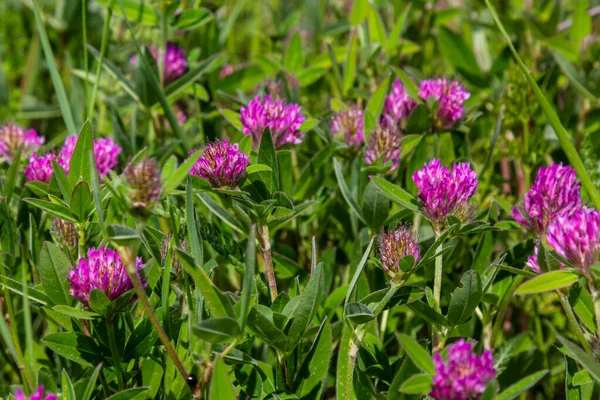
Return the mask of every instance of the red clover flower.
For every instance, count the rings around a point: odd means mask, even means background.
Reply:
[[[477,190],[478,181],[476,173],[470,169],[470,163],[454,164],[452,170],[442,166],[440,160],[432,159],[423,169],[416,171],[413,175],[413,180],[417,187],[425,216],[439,229],[449,215],[453,215],[464,221],[469,218],[472,211],[470,200]]]
[[[381,231],[379,242],[379,252],[382,265],[388,274],[393,275],[400,270],[399,264],[402,259],[409,255],[414,256],[414,265],[418,262],[420,255],[420,251],[417,239],[413,232],[411,227],[407,225],[400,225],[395,229],[388,232]]]
[[[203,153],[190,171],[191,174],[207,180],[213,188],[225,188],[232,189],[236,187],[246,175],[246,169],[249,163],[249,158],[246,153],[240,150],[237,143],[231,144],[226,140],[222,141],[218,140],[212,143],[209,143]]]
[[[384,111],[380,120],[380,123],[384,125],[390,125],[400,127],[402,120],[407,120],[412,111],[417,107],[417,102],[409,97],[404,88],[404,86],[398,78],[393,84],[391,92],[388,95],[385,100],[385,106]]]
[[[22,150],[23,154],[28,154],[32,151],[35,150],[45,142],[45,138],[37,135],[36,131],[33,129],[27,130],[15,124],[8,124],[0,128],[0,161],[6,161],[11,162],[17,154],[19,148],[22,146]]]
[[[445,78],[439,78],[437,79],[425,80],[421,81],[419,88],[419,96],[426,101],[431,97],[435,99],[439,106],[437,113],[437,120],[439,127],[450,127],[464,115],[464,110],[463,103],[470,97],[470,93],[465,90],[461,84],[456,81],[451,81]]]
[[[21,389],[18,389],[15,394],[15,400],[58,400],[58,398],[54,393],[45,392],[43,384],[37,388],[37,390],[28,397],[25,395]]]
[[[70,294],[86,306],[89,307],[89,297],[91,292],[96,289],[101,291],[112,301],[133,288],[132,282],[125,266],[122,261],[119,252],[103,247],[88,249],[87,258],[80,258],[75,269],[69,271],[68,278],[71,282],[70,289]],[[140,257],[137,257],[135,267],[139,275],[145,266]],[[141,277],[143,285],[148,284]]]
[[[494,363],[491,351],[485,350],[480,357],[472,352],[472,343],[465,342],[462,338],[455,343],[448,346],[448,352],[446,363],[438,352],[433,358],[436,373],[433,377],[433,386],[429,395],[433,398],[439,400],[474,400],[479,399],[484,392],[488,383],[496,376],[496,371],[493,366]]]
[[[358,148],[362,146],[364,142],[364,120],[363,111],[357,107],[351,107],[349,109],[335,113],[332,120],[331,131],[333,135],[343,136],[348,147],[354,148]]]
[[[401,136],[399,131],[391,127],[378,126],[369,138],[367,145],[364,151],[365,159],[365,163],[371,165],[379,163],[384,164],[391,164],[390,173],[398,169],[401,151]]]
[[[287,104],[282,100],[274,100],[268,95],[263,96],[258,96],[249,102],[248,107],[242,107],[240,111],[241,120],[243,127],[243,133],[247,136],[251,134],[254,148],[258,148],[260,144],[264,130],[268,127],[271,132],[276,150],[288,143],[300,144],[305,133],[298,131],[305,119],[301,112],[301,107],[296,104]]]
[[[130,162],[125,169],[123,174],[129,187],[129,196],[131,200],[131,204],[133,208],[140,211],[152,209],[155,203],[160,200],[162,184],[162,180],[160,172],[155,161],[144,157],[142,160],[136,163]]]

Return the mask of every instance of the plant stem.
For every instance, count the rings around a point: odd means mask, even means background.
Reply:
[[[591,277],[588,277],[589,286],[593,301],[594,305],[595,316],[597,328],[597,332],[600,332],[600,294],[593,283],[592,282]]]
[[[115,368],[116,372],[119,390],[123,390],[125,386],[124,381],[122,368],[121,367],[120,354],[119,350],[117,346],[115,335],[115,325],[114,321],[112,317],[107,317],[105,321],[107,328],[109,343],[113,364]]]
[[[188,383],[190,376],[179,357],[176,351],[165,332],[151,306],[135,266],[135,262],[129,250],[120,246],[115,246],[119,253],[123,262],[127,269],[140,303],[147,314],[151,323],[158,334],[160,341],[166,349],[169,356],[170,356],[179,372]]]
[[[271,301],[274,302],[278,295],[277,283],[273,264],[271,249],[270,236],[268,226],[266,222],[258,223],[258,236],[260,240],[261,247],[264,263],[265,270],[267,278],[271,296]]]
[[[585,350],[588,354],[592,355],[592,352],[586,339],[578,323],[574,314],[571,306],[567,298],[566,294],[559,290],[556,291],[558,295],[561,303],[568,319],[574,334],[576,335],[580,343]]]
[[[109,3],[108,9],[108,13],[105,19],[103,29],[99,59],[97,61],[96,75],[90,101],[88,105],[88,110],[87,115],[88,119],[92,119],[95,102],[100,79],[101,75],[103,62],[106,51],[108,41],[108,37],[110,33],[110,22],[112,18],[114,0]]]
[[[442,277],[443,269],[443,257],[441,254],[443,248],[443,244],[438,246],[436,250],[435,266],[434,287],[433,289],[434,297],[439,307],[441,296]],[[436,240],[439,240],[440,234],[436,232]]]

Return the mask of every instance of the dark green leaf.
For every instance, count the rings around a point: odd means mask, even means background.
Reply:
[[[61,356],[85,366],[92,367],[103,361],[103,352],[94,340],[90,337],[79,333],[72,332],[64,333],[54,333],[47,336],[42,340],[47,347]]]
[[[344,309],[344,313],[345,317],[351,321],[355,325],[360,325],[366,323],[375,319],[374,313],[368,307],[361,303],[348,303]]]
[[[403,393],[410,394],[419,394],[426,395],[430,392],[432,384],[432,379],[431,375],[427,374],[417,374],[407,379],[401,386],[399,390]]]
[[[70,162],[68,180],[69,184],[69,188],[74,189],[80,179],[82,179],[87,182],[91,182],[92,168],[88,154],[93,151],[93,133],[90,121],[86,121],[83,126],[78,136],[76,144]]]
[[[520,394],[525,392],[531,388],[549,372],[548,370],[542,370],[528,376],[520,380],[503,391],[496,396],[495,400],[511,400],[517,398]]]
[[[533,278],[524,283],[516,290],[515,294],[523,295],[544,292],[554,290],[569,286],[576,282],[579,278],[578,274],[573,271],[562,270],[561,270],[544,273]]]
[[[235,319],[227,317],[223,317],[221,318],[212,318],[201,321],[192,327],[193,332],[202,340],[212,343],[218,343],[231,342],[241,334],[240,326]]]
[[[483,290],[481,279],[478,273],[474,270],[470,270],[465,273],[461,279],[459,286],[451,295],[447,318],[448,322],[451,326],[455,326],[464,322],[470,317],[481,300],[483,293],[482,288]]]
[[[42,247],[39,260],[39,270],[44,290],[50,299],[57,305],[71,305],[73,301],[73,297],[69,294],[70,282],[68,278],[68,273],[72,266],[69,258],[53,244],[49,242],[45,242]]]
[[[215,361],[211,382],[209,400],[236,400],[236,396],[232,385],[224,362],[222,358],[218,357]]]
[[[422,370],[431,375],[435,374],[434,364],[428,351],[427,351],[414,339],[404,334],[399,334],[398,339],[401,345],[408,356],[413,362],[414,364]]]

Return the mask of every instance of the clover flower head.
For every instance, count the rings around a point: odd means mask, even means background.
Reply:
[[[249,158],[246,153],[240,150],[237,143],[231,144],[226,140],[222,141],[218,140],[208,144],[200,157],[190,171],[191,174],[207,180],[213,188],[227,188],[232,189],[236,187],[246,175],[246,169],[249,163]]]
[[[35,151],[29,159],[29,162],[25,170],[25,176],[28,181],[38,181],[46,183],[50,183],[54,170],[52,161],[56,161],[59,165],[63,165],[61,159],[54,153],[51,152],[39,157]]]
[[[409,97],[408,93],[405,91],[404,86],[398,78],[392,85],[392,89],[385,100],[384,112],[383,112],[380,123],[387,124],[391,124],[399,126],[402,120],[406,120],[417,105],[417,102]]]
[[[480,357],[472,351],[472,343],[465,342],[462,338],[455,343],[448,346],[447,362],[442,357],[439,353],[435,355],[433,359],[436,373],[433,377],[433,384],[432,389],[429,395],[433,398],[439,400],[474,400],[479,399],[484,392],[488,383],[495,377],[496,372],[493,366],[494,362],[491,351],[485,350]]]
[[[77,230],[75,224],[72,222],[63,220],[58,218],[53,218],[53,228],[55,232],[66,247],[70,249],[74,249],[77,245],[79,240]]]
[[[470,217],[472,210],[470,199],[476,193],[478,181],[476,173],[470,168],[470,163],[454,164],[452,170],[442,165],[440,160],[432,159],[423,169],[416,171],[413,175],[413,180],[417,187],[419,198],[426,216],[438,229],[449,215],[454,215],[464,221]]]
[[[80,258],[75,269],[70,270],[68,276],[70,282],[70,294],[74,296],[80,302],[89,307],[89,303],[90,293],[95,289],[100,290],[112,301],[133,288],[131,280],[118,252],[101,246],[99,249],[94,248],[88,249],[87,258]],[[140,274],[145,265],[143,264],[142,259],[138,257],[135,262],[135,266],[138,274]],[[143,285],[148,284],[141,277]]]
[[[28,398],[21,389],[18,389],[15,394],[15,400],[58,400],[58,398],[54,393],[45,392],[43,384],[41,385]]]
[[[365,159],[365,163],[372,165],[379,163],[384,164],[391,164],[391,168],[387,171],[390,173],[398,169],[401,151],[401,136],[399,130],[386,126],[378,126],[369,138],[367,145],[364,151]]]
[[[549,225],[546,237],[548,243],[557,253],[571,264],[586,271],[590,267],[600,262],[600,211],[586,207],[582,207],[570,213],[562,213]]]
[[[18,150],[22,145],[22,154],[29,154],[40,146],[45,142],[45,138],[37,135],[36,131],[34,129],[26,130],[20,126],[13,124],[8,124],[0,128],[0,161],[6,160],[10,162],[16,157]]]
[[[152,208],[155,203],[160,200],[160,196],[162,187],[162,180],[161,175],[155,160],[144,158],[136,163],[130,162],[125,169],[123,174],[130,191],[129,195],[132,207],[136,209],[144,209],[148,210]]]
[[[391,275],[400,271],[399,262],[408,255],[414,256],[414,265],[418,262],[420,255],[420,251],[417,238],[414,234],[411,227],[407,225],[401,225],[396,228],[387,232],[382,231],[380,235],[379,244],[379,254],[383,268]]]
[[[334,114],[331,127],[331,132],[335,135],[343,136],[348,147],[355,148],[359,148],[364,142],[364,120],[363,111],[357,107],[351,107],[346,110],[340,111]]]
[[[419,96],[426,101],[431,97],[435,99],[439,106],[437,113],[437,117],[439,124],[443,127],[450,127],[463,116],[465,110],[463,105],[466,100],[470,97],[470,93],[466,91],[459,82],[450,80],[445,78],[440,78],[436,79],[426,80],[421,81],[419,88]]]
[[[108,172],[116,167],[118,163],[118,155],[122,152],[122,148],[115,143],[111,138],[102,138],[100,139],[94,140],[93,146],[96,165],[100,176],[106,176]],[[65,170],[68,174],[72,157],[78,139],[78,135],[68,136],[60,152],[60,158],[65,167]]]
[[[259,96],[250,101],[247,107],[242,107],[240,111],[241,120],[243,127],[243,133],[247,136],[251,134],[254,148],[259,148],[264,130],[269,127],[272,135],[275,148],[280,148],[288,143],[297,144],[301,143],[304,133],[298,131],[305,119],[301,112],[301,107],[296,104],[287,104],[282,100],[277,100],[273,99],[268,95],[263,96]]]
[[[580,184],[577,180],[575,170],[570,166],[564,166],[560,163],[540,168],[534,182],[525,196],[522,205],[513,208],[513,218],[535,235],[541,235],[545,234],[549,226],[560,214],[569,213],[581,207]]]

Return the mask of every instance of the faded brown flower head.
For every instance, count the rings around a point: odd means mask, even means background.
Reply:
[[[127,166],[124,172],[125,178],[130,190],[129,195],[131,202],[131,206],[134,210],[139,211],[149,212],[160,198],[162,183],[160,172],[155,161],[151,159],[145,158],[136,163],[130,162]]]

